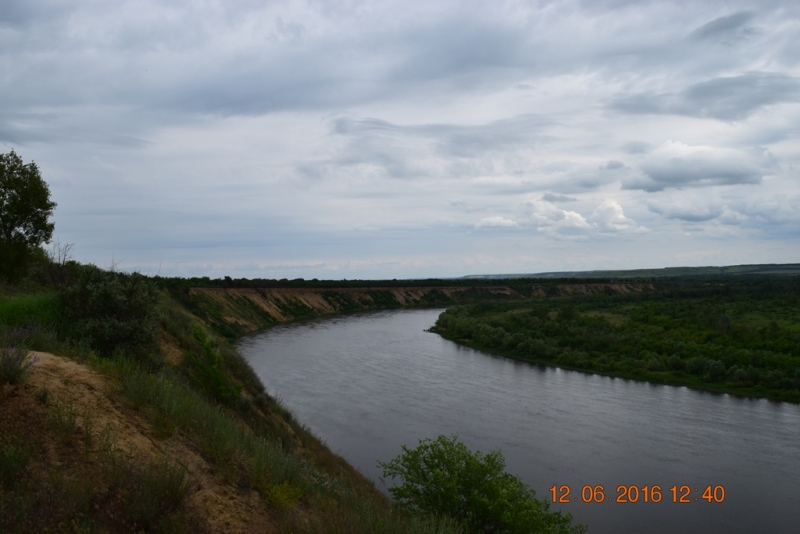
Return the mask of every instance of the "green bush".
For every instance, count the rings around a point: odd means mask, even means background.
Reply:
[[[2,347],[0,350],[0,385],[5,384],[21,385],[25,383],[38,359],[28,357],[29,351],[22,347]]]
[[[104,271],[94,266],[84,266],[76,283],[62,291],[61,300],[68,333],[80,339],[88,339],[92,348],[103,356],[121,353],[137,356],[144,356],[154,349],[157,331],[154,312],[158,298],[156,286],[139,273],[129,274]]]
[[[413,511],[449,517],[463,523],[472,530],[490,533],[584,533],[585,525],[571,525],[571,516],[549,511],[549,502],[535,499],[535,492],[520,479],[505,472],[505,463],[501,452],[497,450],[484,455],[480,451],[473,452],[455,436],[449,437],[441,435],[434,440],[424,438],[414,450],[402,446],[403,453],[388,463],[379,462],[384,477],[401,478],[402,484],[388,489],[401,507]]]
[[[191,484],[187,471],[183,466],[171,462],[166,456],[161,459],[152,462],[142,469],[135,472],[132,482],[128,488],[127,511],[137,524],[144,526],[149,529],[155,526],[167,515],[180,509],[189,493]]]

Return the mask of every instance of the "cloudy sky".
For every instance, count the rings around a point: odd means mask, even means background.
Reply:
[[[0,15],[0,150],[37,162],[57,204],[55,239],[74,244],[75,260],[163,275],[283,278],[405,278],[573,270],[800,262],[800,4],[791,0],[680,2],[608,0],[517,2],[237,1],[3,0]]]

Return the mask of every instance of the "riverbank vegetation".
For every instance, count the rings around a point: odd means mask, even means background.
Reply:
[[[509,303],[482,303],[452,307],[441,314],[433,330],[450,339],[469,346],[521,360],[616,376],[800,403],[800,279],[792,277],[748,278],[727,278],[685,282],[665,282],[649,292],[574,296]]]
[[[273,398],[266,394],[259,378],[229,343],[144,276],[103,270],[71,262],[64,286],[37,285],[29,279],[22,285],[0,287],[0,483],[0,532],[62,531],[91,532],[281,532],[464,532],[451,520],[404,512],[396,508],[362,475],[329,450]],[[230,523],[222,523],[204,506],[210,495],[226,504],[218,513]],[[136,427],[134,434],[123,436],[121,428]],[[99,388],[107,408],[95,398]],[[39,358],[47,358],[46,370]],[[41,352],[28,357],[28,350]]]
[[[385,478],[400,478],[400,483],[389,490],[400,506],[410,511],[428,513],[453,518],[476,532],[491,533],[517,533],[544,532],[556,534],[582,534],[586,532],[586,525],[571,523],[572,515],[549,511],[549,501],[537,499],[534,491],[518,477],[505,472],[505,461],[501,452],[497,450],[484,454],[479,451],[473,452],[455,436],[440,435],[435,439],[422,439],[414,449],[402,446],[402,453],[390,462],[379,463]]]

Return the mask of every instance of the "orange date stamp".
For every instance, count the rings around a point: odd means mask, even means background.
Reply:
[[[665,493],[660,485],[646,485],[642,486],[632,485],[617,485],[615,495],[608,493],[603,485],[583,485],[578,496],[573,494],[572,489],[569,485],[555,485],[550,488],[552,503],[563,504],[578,502],[589,503],[602,503],[606,502],[621,503],[654,503],[667,502],[688,504],[695,502],[722,503],[725,499],[725,488],[721,485],[711,485],[695,487],[688,485],[672,485]]]

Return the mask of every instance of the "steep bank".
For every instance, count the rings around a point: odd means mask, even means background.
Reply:
[[[177,533],[232,532],[398,532],[459,533],[459,528],[445,521],[400,513],[370,482],[317,439],[276,400],[268,395],[245,361],[200,318],[191,314],[162,292],[148,319],[157,330],[157,347],[133,358],[119,352],[97,353],[86,340],[64,339],[48,320],[60,308],[50,294],[0,297],[0,307],[11,320],[0,322],[0,532],[168,532]]]
[[[195,315],[201,318],[219,333],[231,340],[276,324],[326,315],[370,310],[415,307],[445,306],[465,302],[520,299],[524,296],[508,286],[491,286],[487,287],[409,287],[387,288],[216,288],[205,287],[187,288],[172,291],[173,296]]]
[[[233,339],[279,323],[333,314],[382,309],[445,306],[491,300],[519,300],[525,298],[541,298],[579,295],[620,294],[655,290],[653,283],[575,283],[571,284],[515,284],[492,286],[391,287],[335,288],[222,288],[211,287],[171,288],[171,295],[227,339]]]

